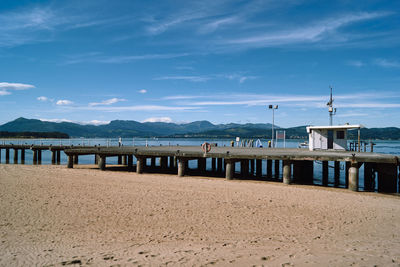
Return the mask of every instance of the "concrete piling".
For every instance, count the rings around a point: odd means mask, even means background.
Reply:
[[[2,150],[0,148],[0,164],[1,164]]]
[[[18,149],[14,149],[14,157],[13,162],[14,164],[18,164]]]
[[[349,186],[349,190],[356,191],[358,191],[359,173],[359,168],[358,163],[351,163],[351,165],[348,172],[349,181],[348,182]]]
[[[94,156],[94,164],[97,165],[98,164],[99,156],[100,155],[96,154]]]
[[[137,161],[136,172],[137,174],[141,174],[143,173],[143,169],[146,159],[147,158],[141,157],[137,157]]]
[[[74,164],[79,164],[79,156],[78,155],[74,155]]]
[[[178,163],[178,175],[179,177],[183,177],[185,174],[185,172],[187,160],[183,158],[179,158]]]
[[[67,168],[73,168],[73,164],[74,162],[73,157],[75,156],[71,155],[68,155],[67,166]],[[36,154],[37,153],[34,153],[34,157]]]
[[[122,156],[120,155],[118,155],[117,164],[120,165],[122,164]]]
[[[122,165],[126,166],[127,164],[127,157],[128,156],[124,155],[122,157]]]
[[[175,161],[173,156],[170,156],[169,159],[169,167],[170,169],[174,169],[174,161]]]
[[[283,163],[283,183],[286,184],[290,184],[291,182],[291,162],[286,160],[284,160]]]
[[[150,162],[151,160],[151,168],[154,169],[156,165],[156,157],[151,157]]]
[[[98,164],[99,169],[103,171],[106,169],[106,156],[104,155],[99,155]]]
[[[227,180],[231,180],[233,179],[234,171],[234,166],[235,162],[232,160],[227,160],[225,161],[226,163],[225,173],[225,177]]]

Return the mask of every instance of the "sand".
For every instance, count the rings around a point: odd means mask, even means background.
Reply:
[[[0,266],[70,266],[77,264],[98,266],[135,265],[204,266],[208,265],[261,266],[400,266],[400,196],[371,193],[357,193],[346,190],[311,186],[285,185],[280,183],[247,181],[227,181],[219,178],[187,177],[180,178],[175,175],[155,174],[138,174],[121,171],[100,171],[92,166],[77,166],[72,170],[63,166],[4,165],[0,166]]]

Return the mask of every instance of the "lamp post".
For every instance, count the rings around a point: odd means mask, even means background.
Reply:
[[[274,144],[274,110],[277,109],[278,109],[278,105],[269,105],[269,109],[272,109],[272,138],[271,147],[275,147]]]

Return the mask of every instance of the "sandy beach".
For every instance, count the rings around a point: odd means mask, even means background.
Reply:
[[[100,171],[93,166],[77,165],[73,170],[62,166],[4,165],[0,166],[0,230],[1,235],[0,252],[0,266],[70,266],[77,264],[98,266],[133,265],[205,266],[209,265],[264,266],[400,266],[400,197],[373,193],[357,193],[342,189],[292,185],[287,186],[280,183],[247,181],[227,181],[219,178],[187,177],[180,178],[175,175],[153,174],[138,174],[122,171]]]

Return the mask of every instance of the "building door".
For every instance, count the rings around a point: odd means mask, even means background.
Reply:
[[[328,130],[328,136],[327,149],[333,149],[333,132],[332,130]]]

